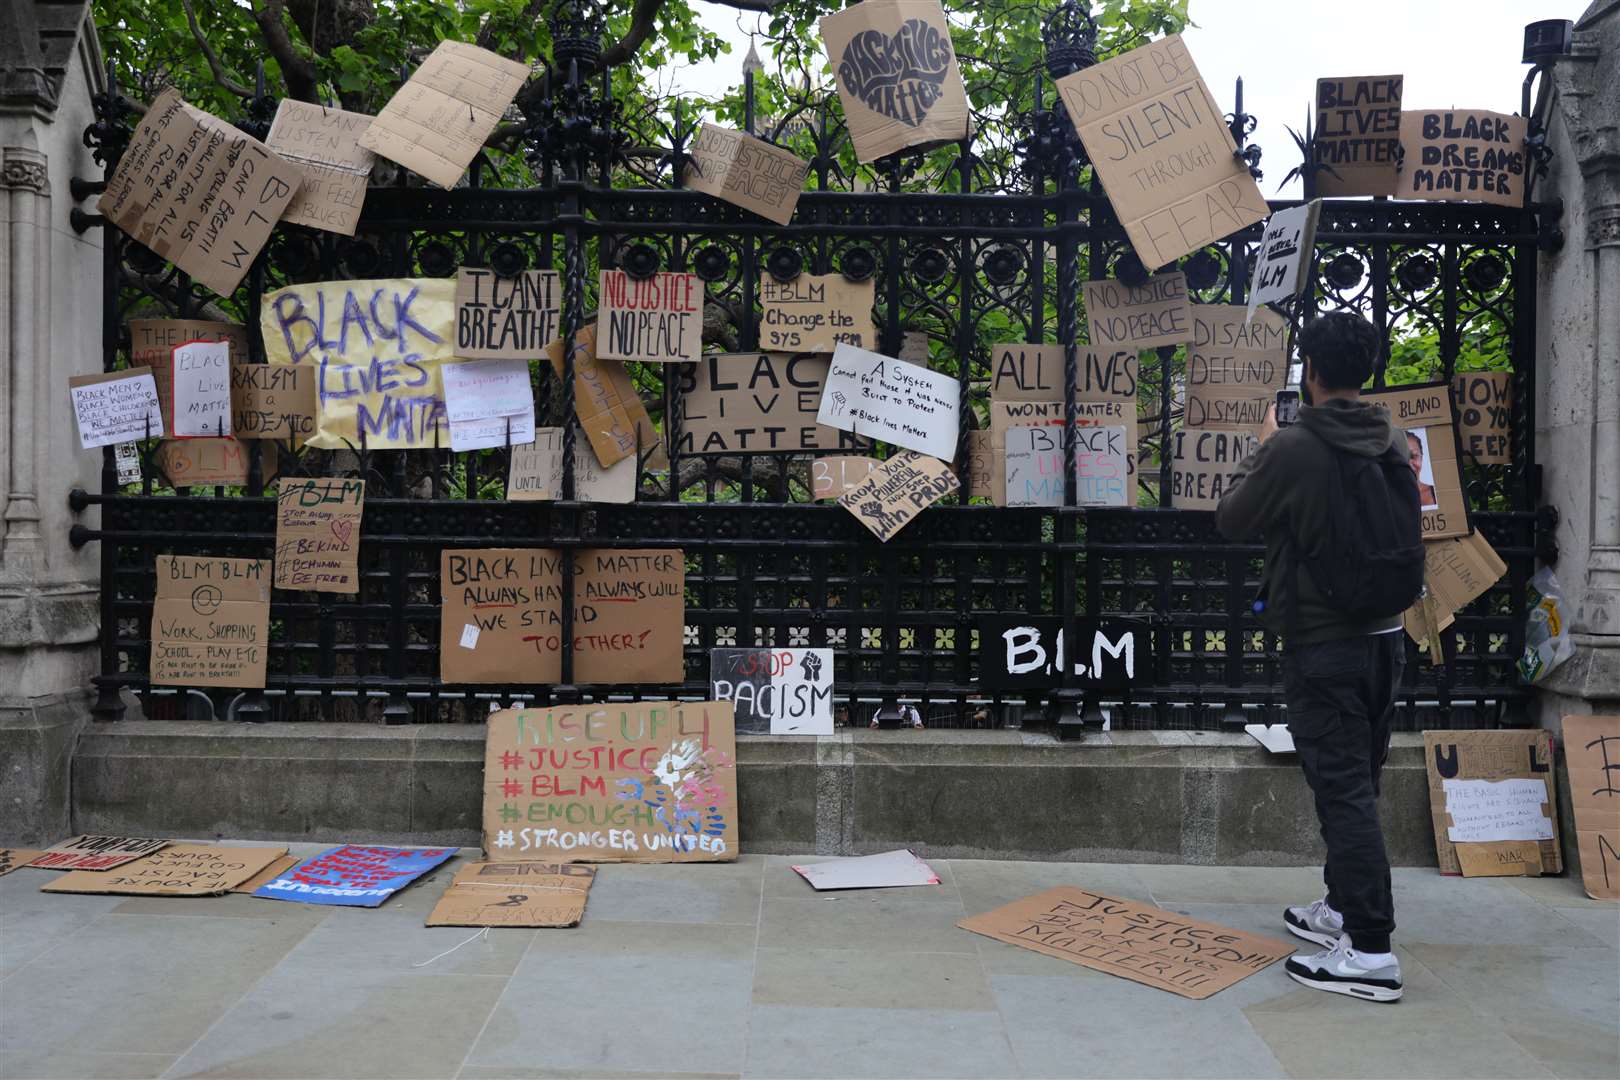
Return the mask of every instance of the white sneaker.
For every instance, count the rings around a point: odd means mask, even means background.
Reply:
[[[1290,977],[1305,986],[1377,1002],[1395,1002],[1402,997],[1402,984],[1398,960],[1392,953],[1378,954],[1359,953],[1351,947],[1348,936],[1341,936],[1331,947],[1313,955],[1297,954],[1286,962],[1285,968]]]
[[[1300,938],[1324,947],[1332,947],[1343,933],[1343,919],[1341,914],[1333,909],[1324,897],[1305,907],[1295,906],[1287,908],[1285,912],[1285,924],[1289,932]]]

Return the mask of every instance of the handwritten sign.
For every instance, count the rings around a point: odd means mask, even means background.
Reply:
[[[28,865],[43,852],[38,849],[0,848],[0,877]]]
[[[159,473],[176,489],[191,487],[244,485],[248,483],[252,462],[249,444],[233,437],[220,438],[196,438],[165,442],[159,446],[154,460]],[[260,446],[260,465],[261,481],[268,482],[275,477],[278,461],[275,443],[263,442]]]
[[[303,442],[315,433],[317,400],[316,395],[317,370],[309,365],[255,364],[233,364],[230,370],[232,397],[232,431],[238,439]]]
[[[991,443],[991,433],[987,430],[975,430],[968,433],[965,449],[965,467],[967,475],[963,485],[968,498],[993,496],[992,487],[994,478],[997,474],[996,455]]]
[[[832,704],[833,656],[830,648],[719,648],[710,650],[710,694],[715,700],[733,702],[737,731],[781,735],[832,735],[834,723]]]
[[[371,116],[287,98],[281,99],[266,144],[298,168],[303,181],[283,214],[284,221],[346,236],[353,236],[361,213],[375,156],[357,142],[373,122]]]
[[[563,474],[562,429],[557,427],[535,428],[532,443],[513,447],[506,496],[509,501],[548,501],[561,499]],[[604,470],[586,443],[577,440],[574,455],[574,496],[576,501],[624,504],[635,501],[637,464],[633,456],[624,458],[611,467]]]
[[[1013,401],[1060,402],[1063,397],[1065,381],[1064,347],[1060,345],[998,344],[991,347],[992,401]],[[1095,349],[1076,349],[1076,399],[1086,401],[1118,400],[1132,402],[1132,414],[1137,395],[1138,363],[1137,348],[1133,345],[1125,348]]]
[[[1266,223],[1260,243],[1255,253],[1247,309],[1250,318],[1259,305],[1293,299],[1305,289],[1314,252],[1315,235],[1322,202],[1318,198],[1295,208],[1274,212]]]
[[[578,864],[527,862],[474,862],[458,868],[450,885],[426,919],[426,926],[573,927],[581,921],[596,871],[593,867]]]
[[[875,301],[875,284],[873,280],[851,281],[839,274],[817,275],[802,274],[790,281],[781,282],[767,275],[761,283],[761,344],[767,349],[798,352],[831,352],[843,343],[865,348],[876,348],[877,335],[871,312]]]
[[[170,383],[172,393],[171,412],[174,418],[173,434],[176,438],[227,435],[231,419],[231,400],[229,346],[226,342],[196,342],[174,347]]]
[[[690,148],[692,159],[685,172],[685,186],[732,203],[782,225],[790,223],[809,169],[809,163],[789,151],[747,134],[704,122]]]
[[[738,853],[737,798],[733,712],[730,702],[605,702],[586,706],[498,711],[488,719],[484,778],[483,843],[489,858],[514,861],[667,862],[735,861]]]
[[[1406,432],[1410,464],[1418,481],[1423,537],[1427,541],[1471,533],[1466,496],[1462,490],[1452,403],[1448,384],[1432,383],[1391,389],[1364,391],[1363,400],[1386,406],[1395,425]]]
[[[456,290],[455,356],[467,359],[527,359],[540,357],[558,336],[561,290],[559,273],[549,270],[526,271],[507,279],[488,269],[463,267],[457,271]]]
[[[989,616],[980,620],[979,682],[983,690],[996,692],[1051,688],[1057,686],[1064,663],[1071,664],[1071,686],[1088,689],[1125,690],[1135,681],[1138,669],[1151,674],[1151,636],[1146,627],[1117,620],[1075,619],[1078,646],[1073,657],[1066,659],[1062,619],[1054,616],[1002,616]]]
[[[680,427],[678,451],[683,455],[712,455],[746,453],[774,453],[859,448],[863,441],[849,433],[816,422],[830,364],[828,357],[778,353],[710,354],[694,365],[681,367],[678,378]]]
[[[1524,205],[1526,171],[1525,146],[1527,119],[1481,110],[1414,110],[1402,112],[1400,126],[1401,160],[1394,192],[1396,198],[1425,200],[1476,201],[1510,207]]]
[[[1401,110],[1404,76],[1385,76],[1318,79],[1316,85],[1315,118],[1312,146],[1315,164],[1333,169],[1320,168],[1315,175],[1315,192],[1325,197],[1389,195],[1394,189],[1400,137]]]
[[[469,44],[444,39],[396,93],[359,138],[359,145],[403,166],[445,188],[454,188],[530,74],[528,66]]]
[[[875,458],[859,456],[842,455],[814,458],[811,464],[812,498],[816,500],[837,498],[866,479],[882,462]]]
[[[1620,716],[1563,716],[1562,727],[1584,890],[1595,899],[1620,899]]]
[[[867,478],[841,495],[837,502],[852,514],[882,542],[887,542],[931,504],[959,489],[959,482],[949,465],[938,459],[913,452],[902,452],[888,459]]]
[[[450,422],[451,448],[459,451],[523,443],[533,437],[535,408],[527,361],[520,358],[450,363],[441,366],[446,413]]]
[[[1455,875],[1460,869],[1456,849],[1449,835],[1451,823],[1447,813],[1446,781],[1469,780],[1501,781],[1510,779],[1532,781],[1543,786],[1543,800],[1548,807],[1556,806],[1551,733],[1540,729],[1499,729],[1491,730],[1437,730],[1424,732],[1430,810],[1440,872]],[[1557,821],[1551,820],[1554,838],[1540,841],[1542,866],[1547,873],[1561,873],[1562,863],[1556,835]]]
[[[1131,438],[1135,426],[1113,425],[1079,427],[1075,436],[1075,462],[1076,504],[1080,506],[1130,506],[1134,486],[1130,481],[1134,448]],[[1028,429],[1050,431],[1056,429]]]
[[[298,168],[234,126],[189,105],[171,87],[151,102],[97,205],[111,223],[222,297],[233,294],[303,181]]]
[[[1296,948],[1284,941],[1236,931],[1131,900],[1069,886],[1060,886],[958,922],[959,927],[1011,944],[1193,999],[1204,999],[1293,954]]]
[[[264,869],[286,853],[286,848],[273,847],[224,847],[200,844],[173,844],[128,863],[115,870],[81,870],[70,872],[42,886],[43,892],[167,896],[213,896],[228,892]]]
[[[1180,509],[1214,510],[1230,488],[1239,465],[1258,445],[1258,437],[1251,431],[1181,430],[1173,433],[1170,505]]]
[[[1266,217],[1269,210],[1245,163],[1235,159],[1235,146],[1222,114],[1199,73],[1180,35],[1175,33],[1059,79],[1057,89],[1133,247],[1144,266],[1151,271]]]
[[[1511,439],[1512,373],[1503,371],[1457,373],[1452,379],[1452,396],[1464,455],[1478,464],[1511,464]]]
[[[595,339],[598,357],[658,363],[698,361],[702,351],[702,312],[704,296],[703,280],[693,273],[659,272],[646,279],[635,279],[619,269],[600,271],[600,300]]]
[[[1061,506],[1064,502],[1066,480],[1063,465],[1063,429],[1055,426],[1017,426],[1005,431],[1005,506]]]
[[[1448,828],[1448,838],[1452,843],[1507,840],[1551,840],[1554,834],[1546,802],[1548,793],[1546,784],[1539,779],[1480,780],[1476,779],[1443,779],[1442,784],[1445,800],[1445,811],[1451,822]]]
[[[168,840],[117,836],[79,835],[53,845],[26,865],[39,868],[69,870],[107,870],[143,857],[167,846]]]
[[[858,160],[866,164],[907,148],[923,147],[967,137],[970,124],[965,90],[944,12],[938,0],[867,0],[821,19],[819,25]]]
[[[269,561],[160,554],[156,559],[157,583],[151,623],[151,679],[152,685],[264,687],[268,654],[271,569]]]
[[[445,417],[440,368],[453,355],[454,281],[448,278],[333,281],[298,284],[265,295],[261,309],[261,330],[269,363],[305,365],[314,372],[318,411],[316,431],[307,444],[318,449],[430,449],[443,446]]]
[[[162,437],[165,429],[155,382],[149,369],[140,367],[118,371],[69,377],[69,386],[82,449],[90,449],[150,437]]]
[[[276,588],[357,594],[359,587],[358,559],[365,486],[365,480],[332,478],[283,478],[278,485],[274,584]]]
[[[1257,310],[1249,321],[1245,307],[1235,305],[1194,305],[1194,338],[1187,357],[1187,392],[1185,426],[1190,429],[1249,430],[1263,422],[1278,390],[1285,386],[1289,372],[1286,352],[1287,322],[1269,309]]]
[[[165,427],[170,432],[175,431],[171,409],[173,394],[172,380],[174,348],[187,343],[225,341],[229,346],[232,371],[249,363],[247,330],[243,325],[229,322],[191,319],[131,319],[129,323],[132,365],[149,367],[157,387]]]
[[[1426,640],[1431,609],[1437,625],[1432,628],[1436,634],[1454,622],[1452,616],[1494,586],[1507,573],[1507,567],[1482,534],[1476,532],[1471,535],[1428,542],[1424,544],[1425,558],[1424,581],[1427,594],[1404,613],[1403,620],[1409,634],[1420,643]]]
[[[1085,281],[1083,286],[1084,302],[1091,344],[1101,350],[1126,344],[1137,349],[1179,344],[1191,340],[1191,305],[1185,274],[1179,270],[1155,275],[1141,286],[1133,287],[1111,279]],[[1062,359],[1061,346],[1057,346],[1060,375]]]
[[[622,361],[597,357],[595,350],[596,328],[587,325],[576,334],[574,352],[575,412],[599,463],[610,468],[623,459],[652,450],[648,463],[649,468],[667,467],[668,461],[660,446],[660,438]],[[560,380],[564,374],[563,345],[559,339],[547,347],[547,356]]]
[[[299,863],[281,875],[267,882],[253,893],[255,897],[334,906],[378,907],[389,897],[456,854],[455,848],[397,848],[346,845],[332,848]]]
[[[960,388],[956,377],[842,343],[835,350],[817,416],[820,424],[883,440],[891,444],[946,460],[954,459],[958,435]]]

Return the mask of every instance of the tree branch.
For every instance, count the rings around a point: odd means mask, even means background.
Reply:
[[[232,79],[225,71],[222,63],[200,28],[191,0],[181,0],[191,33],[202,52],[216,82],[227,91],[243,98],[252,98],[253,91]]]
[[[618,66],[631,59],[654,30],[656,17],[663,5],[663,0],[636,0],[631,15],[631,24],[622,38],[603,52],[601,62],[604,67]],[[706,0],[706,2],[746,11],[769,12],[774,9],[779,0]]]
[[[299,55],[283,22],[285,0],[253,0],[252,14],[268,49],[281,68],[290,98],[313,103],[318,101],[318,73],[313,63]]]

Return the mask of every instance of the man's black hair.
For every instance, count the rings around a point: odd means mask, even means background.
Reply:
[[[1324,388],[1331,390],[1359,389],[1372,377],[1382,343],[1378,331],[1368,320],[1350,312],[1333,312],[1312,319],[1303,326],[1298,335],[1299,353],[1311,363],[1312,370]]]

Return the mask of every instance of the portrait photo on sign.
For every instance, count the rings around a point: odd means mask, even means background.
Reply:
[[[1428,431],[1423,428],[1410,428],[1405,430],[1410,465],[1417,480],[1420,500],[1420,509],[1426,511],[1438,509],[1439,504],[1434,482],[1433,469],[1429,453]]]

